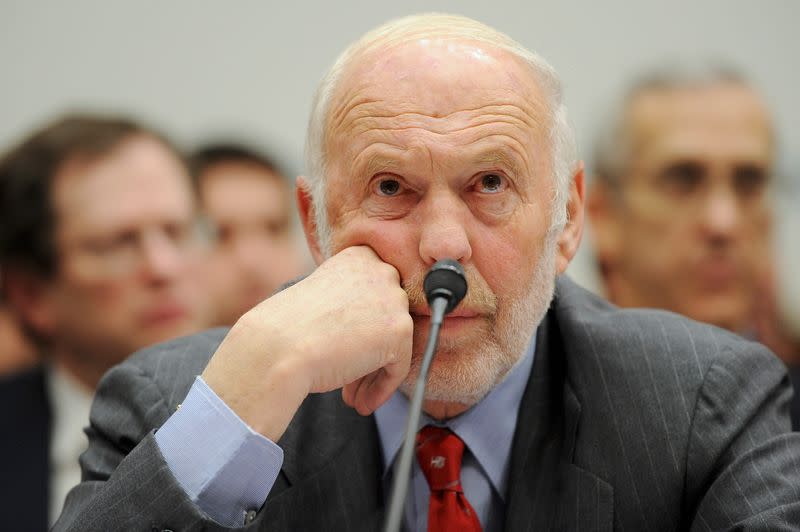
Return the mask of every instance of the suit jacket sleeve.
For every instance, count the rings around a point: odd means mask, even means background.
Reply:
[[[183,399],[194,376],[205,363],[205,359],[195,371],[163,370],[167,374],[178,375],[190,373],[186,383],[181,383],[172,390],[159,386],[159,381],[143,369],[155,365],[126,363],[111,370],[100,382],[90,417],[90,426],[86,430],[89,441],[88,450],[81,456],[82,482],[69,493],[62,514],[54,527],[54,531],[161,530],[228,530],[207,517],[188,497],[169,469],[155,441],[154,430],[162,425]],[[149,349],[168,365],[170,361],[169,347]],[[244,529],[257,526],[258,519]]]
[[[797,434],[789,433],[788,409],[791,393],[787,375],[780,361],[764,348],[755,344],[743,342],[730,346],[707,371],[694,409],[687,455],[687,485],[684,499],[689,515],[694,515],[691,530],[800,530],[800,447]]]

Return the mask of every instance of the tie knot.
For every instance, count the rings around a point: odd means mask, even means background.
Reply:
[[[416,452],[418,461],[432,492],[445,490],[461,493],[460,472],[464,448],[464,443],[460,438],[448,429],[427,425],[418,432],[416,440]]]

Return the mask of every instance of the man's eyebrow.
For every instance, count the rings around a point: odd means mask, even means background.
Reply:
[[[396,157],[391,157],[381,154],[375,154],[370,156],[366,163],[365,169],[366,175],[371,176],[378,173],[385,172],[389,170],[397,169],[400,165]]]
[[[505,150],[492,150],[481,154],[474,159],[474,163],[478,165],[487,165],[496,166],[509,169],[512,173],[517,174],[521,171],[520,162],[517,157]]]
[[[514,174],[521,174],[522,167],[522,163],[518,156],[512,151],[501,149],[491,149],[493,150],[482,152],[471,159],[471,164],[477,166],[492,166],[507,170]],[[390,172],[401,167],[403,162],[401,157],[390,155],[383,153],[374,153],[369,156],[362,167],[358,162],[355,166],[364,168],[364,175],[371,176],[384,172]]]

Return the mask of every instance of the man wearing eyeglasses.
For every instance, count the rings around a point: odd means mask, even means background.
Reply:
[[[68,490],[81,479],[77,459],[88,443],[81,429],[87,425],[92,392],[103,373],[131,353],[147,345],[195,331],[206,324],[202,292],[193,286],[199,241],[195,226],[195,205],[188,174],[180,156],[163,137],[127,119],[69,115],[34,133],[0,159],[0,253],[4,293],[48,361],[43,367],[0,382],[0,426],[12,436],[0,438],[0,466],[4,479],[0,492],[0,530],[18,530],[20,516],[25,516],[25,529],[44,529],[56,519]]]

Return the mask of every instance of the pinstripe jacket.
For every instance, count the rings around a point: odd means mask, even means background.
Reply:
[[[788,406],[791,392],[784,367],[767,349],[726,332],[664,312],[619,310],[561,277],[552,306],[538,331],[535,363],[521,405],[513,449],[506,517],[507,530],[646,531],[689,530],[800,530],[800,434],[789,433]],[[104,377],[92,409],[88,451],[81,457],[84,481],[71,492],[56,530],[222,530],[189,501],[163,461],[152,434],[181,403],[195,376],[200,373],[226,332],[215,330],[142,351]],[[384,511],[380,477],[381,459],[374,421],[345,407],[337,393],[308,396],[279,443],[285,451],[284,466],[264,506],[246,530],[379,530]]]

